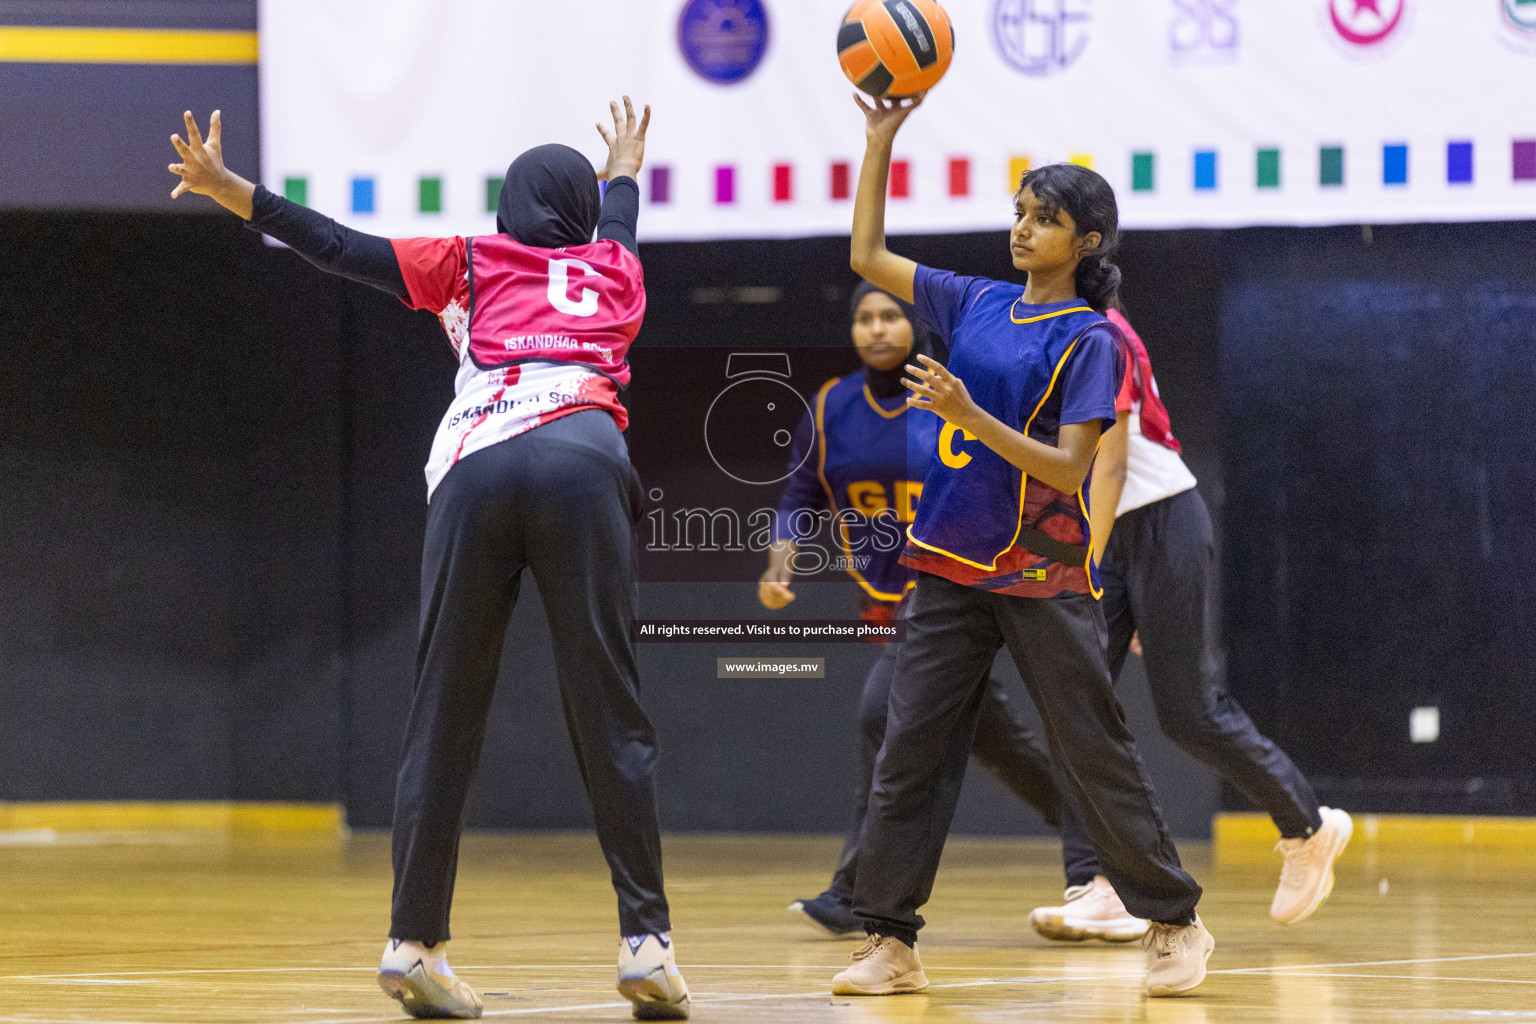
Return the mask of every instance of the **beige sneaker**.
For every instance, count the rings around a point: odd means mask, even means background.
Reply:
[[[646,934],[620,938],[617,990],[633,1003],[633,1017],[642,1020],[683,1020],[690,1016],[690,999],[687,987],[676,964],[673,947],[668,934]]]
[[[889,995],[919,992],[927,988],[929,982],[921,966],[916,949],[892,937],[872,935],[851,955],[853,964],[833,978],[832,993],[836,995]]]
[[[1192,990],[1205,981],[1206,964],[1215,947],[1214,939],[1197,916],[1194,923],[1186,926],[1151,923],[1145,941],[1148,955],[1147,994],[1153,997],[1173,996]]]
[[[1066,889],[1064,906],[1040,907],[1030,913],[1030,923],[1039,934],[1048,939],[1060,941],[1082,941],[1093,937],[1108,942],[1129,942],[1142,937],[1148,929],[1148,922],[1130,915],[1110,883],[1104,876],[1096,876],[1090,884]]]
[[[407,1013],[418,1019],[480,1019],[483,1007],[481,998],[469,985],[457,978],[447,961],[447,942],[437,943],[430,948],[420,943],[403,940],[389,939],[386,945],[377,977],[378,984],[385,993],[400,1002]]]
[[[1281,924],[1294,925],[1311,916],[1329,897],[1335,883],[1334,863],[1346,847],[1352,833],[1352,820],[1345,811],[1321,807],[1322,826],[1309,838],[1281,839],[1276,848],[1285,857],[1280,881],[1271,905],[1270,916]]]

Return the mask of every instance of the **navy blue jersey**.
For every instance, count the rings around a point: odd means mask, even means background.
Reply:
[[[909,590],[916,575],[900,564],[905,528],[913,521],[941,423],[932,413],[907,407],[905,395],[876,400],[861,374],[829,380],[819,391],[811,413],[798,429],[790,465],[800,465],[787,484],[780,502],[776,538],[804,541],[817,534],[830,540],[840,564],[860,585],[865,595],[876,602],[895,603]],[[800,461],[811,445],[810,457]]]
[[[1115,423],[1115,397],[1124,367],[1118,329],[1080,299],[1038,306],[1023,303],[1024,285],[919,268],[915,280],[915,305],[920,317],[950,344],[949,370],[962,381],[977,404],[1010,427],[1047,444],[1056,445],[1061,424],[1098,420],[1104,431]],[[971,586],[1019,596],[1048,597],[1063,593],[1098,593],[1097,570],[1087,550],[1091,545],[1087,484],[1069,495],[1029,476],[977,440],[946,423],[938,438],[938,458],[931,463],[922,510],[908,533],[907,565]],[[1062,543],[1082,549],[1082,561],[1071,565],[1038,555],[1019,540],[1026,526]]]

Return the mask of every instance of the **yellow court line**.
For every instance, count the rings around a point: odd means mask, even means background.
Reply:
[[[1428,845],[1469,845],[1536,849],[1536,818],[1511,817],[1391,814],[1355,814],[1353,842]],[[1255,844],[1273,844],[1280,836],[1269,816],[1256,813],[1223,813],[1213,818],[1213,841],[1219,852],[1222,847]]]
[[[52,829],[59,831],[105,830],[207,829],[295,832],[338,832],[344,824],[342,809],[338,804],[298,803],[180,801],[176,802],[38,802],[0,803],[0,830]]]
[[[0,63],[95,63],[217,65],[256,65],[258,57],[258,34],[252,31],[74,27],[0,26]]]

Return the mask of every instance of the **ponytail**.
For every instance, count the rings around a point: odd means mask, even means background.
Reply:
[[[1077,269],[1075,277],[1078,295],[1087,301],[1094,310],[1103,314],[1118,304],[1119,291],[1122,275],[1120,268],[1103,255],[1085,254]]]

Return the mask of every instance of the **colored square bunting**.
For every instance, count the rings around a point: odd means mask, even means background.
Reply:
[[[487,176],[485,180],[485,209],[487,213],[494,213],[498,211],[500,194],[504,184],[504,177],[498,176]]]
[[[1216,190],[1218,178],[1218,156],[1217,152],[1209,150],[1195,152],[1193,169],[1194,189],[1203,191]]]
[[[1536,139],[1531,140],[1517,140],[1513,142],[1512,151],[1512,175],[1514,181],[1536,181]]]
[[[848,200],[851,196],[851,188],[850,184],[851,172],[850,163],[843,161],[838,161],[831,164],[830,171],[830,197],[835,201]]]
[[[352,200],[351,207],[353,213],[365,213],[372,214],[375,210],[375,183],[373,178],[367,177],[354,177],[351,183]]]
[[[950,158],[948,166],[948,193],[950,197],[957,198],[970,196],[970,161],[965,158]]]
[[[1319,186],[1324,187],[1342,187],[1345,182],[1344,149],[1339,146],[1325,146],[1319,148]]]
[[[1031,158],[1027,156],[1016,156],[1009,159],[1008,176],[1009,180],[1008,189],[1010,194],[1017,192],[1022,176],[1031,169]]]
[[[1155,191],[1155,155],[1150,152],[1137,152],[1132,154],[1132,191]]]
[[[418,189],[419,213],[442,213],[442,179],[438,177],[421,177],[419,181]]]
[[[1472,141],[1455,141],[1447,143],[1447,184],[1471,184],[1474,179],[1474,150]]]
[[[773,169],[773,198],[775,202],[783,203],[793,201],[793,167],[788,164],[776,164]]]
[[[893,160],[890,165],[889,182],[889,194],[891,198],[901,199],[910,198],[911,190],[910,162],[904,160]]]
[[[1094,165],[1092,154],[1082,153],[1069,154],[1068,162],[1085,168],[1092,169]]]
[[[1262,189],[1278,189],[1281,184],[1281,151],[1277,148],[1260,148],[1256,154],[1256,187]]]
[[[302,177],[287,177],[284,181],[284,196],[290,201],[302,205],[307,205],[307,179]]]
[[[649,180],[650,190],[649,198],[651,203],[660,205],[669,203],[671,198],[671,167],[666,165],[652,167]]]
[[[1406,185],[1408,181],[1408,145],[1400,143],[1383,145],[1382,165],[1383,169],[1382,179],[1384,185]]]
[[[728,165],[722,165],[715,168],[715,201],[717,205],[726,205],[735,203],[735,167]]]

